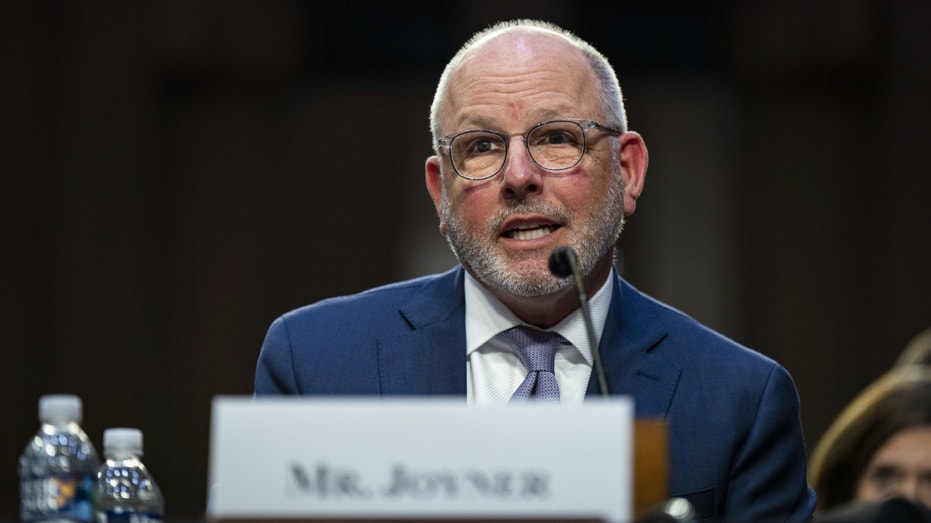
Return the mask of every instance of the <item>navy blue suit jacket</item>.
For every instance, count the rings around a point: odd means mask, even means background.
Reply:
[[[728,521],[804,521],[811,517],[816,499],[806,480],[807,461],[800,422],[798,396],[790,375],[779,364],[710,330],[689,317],[641,293],[621,278],[615,277],[612,303],[599,347],[610,392],[634,397],[637,417],[665,419],[669,426],[669,494],[689,498],[703,517],[726,517]],[[255,394],[378,396],[429,395],[466,396],[466,371],[464,273],[460,266],[451,271],[369,290],[356,295],[325,300],[285,314],[272,323],[259,356],[255,381]],[[589,385],[589,398],[598,394],[594,378]]]

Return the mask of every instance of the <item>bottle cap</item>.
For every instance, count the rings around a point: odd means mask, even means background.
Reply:
[[[143,440],[142,433],[139,429],[133,428],[109,428],[104,431],[103,438],[104,454],[131,454],[141,456],[143,448]]]
[[[80,398],[76,395],[56,394],[54,395],[45,395],[39,398],[39,419],[41,423],[71,422],[82,423],[82,403]]]

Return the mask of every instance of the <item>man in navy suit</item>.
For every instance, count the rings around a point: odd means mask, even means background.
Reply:
[[[628,130],[620,89],[613,69],[596,49],[560,28],[537,21],[501,23],[474,36],[447,65],[436,91],[430,117],[436,153],[426,160],[426,187],[436,206],[441,230],[461,264],[448,272],[377,288],[351,296],[330,299],[287,313],[272,323],[258,359],[255,394],[346,395],[457,395],[476,405],[505,404],[529,372],[499,334],[517,325],[558,332],[566,341],[556,352],[554,370],[562,404],[577,404],[598,393],[579,297],[570,279],[554,278],[548,267],[549,254],[559,246],[572,246],[578,257],[610,393],[633,396],[637,416],[667,420],[670,440],[670,495],[689,499],[701,517],[747,522],[809,520],[816,502],[806,480],[806,459],[796,390],[788,373],[777,363],[726,338],[630,286],[614,270],[615,244],[644,187],[648,157],[642,136]]]

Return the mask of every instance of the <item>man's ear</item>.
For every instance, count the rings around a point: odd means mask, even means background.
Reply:
[[[425,165],[425,181],[427,189],[434,203],[437,215],[439,218],[439,229],[442,235],[446,236],[446,225],[443,221],[441,209],[442,201],[442,190],[443,185],[440,158],[434,155],[427,158]]]
[[[619,159],[624,179],[624,209],[625,215],[632,215],[636,207],[636,202],[643,190],[648,163],[648,152],[641,136],[633,131],[622,134],[619,143]]]

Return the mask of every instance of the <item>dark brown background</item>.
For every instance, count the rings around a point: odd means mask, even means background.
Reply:
[[[912,335],[931,325],[931,204],[930,4],[923,0],[881,1],[633,2],[618,1],[312,2],[236,1],[0,2],[2,213],[2,431],[0,435],[0,517],[16,517],[16,458],[37,426],[36,401],[44,393],[73,391],[85,399],[86,429],[99,448],[105,426],[139,426],[146,433],[146,461],[166,493],[169,516],[198,516],[204,509],[210,400],[216,394],[251,394],[254,363],[267,326],[279,313],[312,301],[451,266],[423,181],[423,160],[430,152],[427,118],[433,87],[445,62],[470,33],[500,18],[543,17],[576,31],[605,52],[620,72],[633,128],[644,135],[652,156],[645,194],[621,241],[628,277],[634,284],[784,364],[797,380],[810,445],[858,389],[885,370]]]

